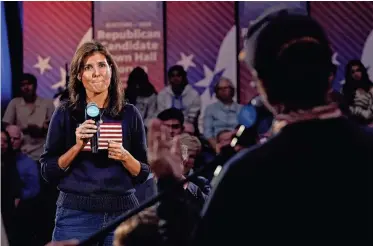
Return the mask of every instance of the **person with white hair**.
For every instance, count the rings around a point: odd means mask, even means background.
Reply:
[[[24,141],[23,134],[19,126],[15,125],[7,125],[6,130],[10,136],[10,140],[15,156],[15,164],[21,180],[20,204],[17,208],[16,225],[17,231],[23,235],[19,239],[19,245],[32,244],[36,244],[35,239],[35,234],[38,237],[40,229],[35,223],[36,219],[38,219],[41,211],[40,206],[41,201],[39,201],[41,189],[41,177],[39,173],[38,164],[30,157],[21,151],[22,146]]]
[[[39,171],[36,162],[28,156],[21,151],[21,149],[23,142],[23,134],[19,126],[15,125],[7,125],[6,130],[10,135],[12,147],[16,154],[16,161],[17,169],[20,175],[23,184],[21,196],[21,200],[27,200],[35,197],[39,194],[40,190],[40,184]]]
[[[223,130],[234,130],[238,123],[238,115],[242,107],[243,106],[233,101],[233,98],[235,93],[235,89],[232,82],[227,78],[222,77],[218,83],[216,83],[214,90],[218,101],[206,107],[203,122],[203,134],[208,140],[212,148],[216,150],[216,140],[217,134]]]

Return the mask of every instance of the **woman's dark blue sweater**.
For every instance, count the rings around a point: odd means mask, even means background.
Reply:
[[[44,153],[41,155],[42,175],[48,182],[56,184],[61,192],[56,205],[58,205],[66,208],[89,211],[106,212],[123,211],[137,206],[138,202],[134,194],[135,190],[134,185],[144,182],[151,171],[147,163],[146,144],[146,136],[143,122],[139,112],[132,104],[126,104],[121,115],[116,118],[104,113],[101,120],[105,123],[121,122],[123,139],[122,139],[123,147],[131,153],[141,164],[141,169],[139,174],[135,177],[131,175],[121,162],[109,159],[107,150],[101,150],[96,154],[86,151],[81,151],[73,161],[67,170],[62,170],[58,165],[58,158],[69,150],[76,142],[75,131],[78,125],[84,122],[84,112],[73,111],[66,105],[62,105],[55,110],[51,120],[47,136]]]

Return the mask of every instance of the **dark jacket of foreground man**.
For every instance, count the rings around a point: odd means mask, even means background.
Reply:
[[[372,240],[372,175],[373,153],[373,134],[357,126],[342,118],[325,120],[316,120],[288,125],[275,137],[263,145],[239,153],[226,164],[213,191],[202,212],[202,218],[195,233],[193,245],[210,245],[214,242],[231,241],[248,242],[252,240]]]

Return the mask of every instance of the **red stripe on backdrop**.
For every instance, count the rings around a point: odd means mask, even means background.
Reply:
[[[57,88],[51,88],[51,86],[61,81],[61,85],[64,86],[65,74],[65,63],[70,64],[72,58],[78,45],[89,31],[92,26],[92,2],[23,2],[23,21],[24,19],[23,31],[24,71],[35,75],[38,80],[38,85],[37,92],[39,96],[47,98],[53,98],[57,91]],[[40,63],[38,59],[42,59]]]

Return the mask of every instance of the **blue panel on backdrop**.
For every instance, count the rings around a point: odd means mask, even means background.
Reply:
[[[20,1],[18,2],[19,14],[21,25],[22,30],[23,28],[23,2]]]
[[[7,28],[5,14],[5,9],[4,2],[1,2],[1,51],[2,49],[1,56],[1,98],[2,108],[3,110],[5,105],[11,100],[12,96],[12,79],[10,59],[8,41]]]

